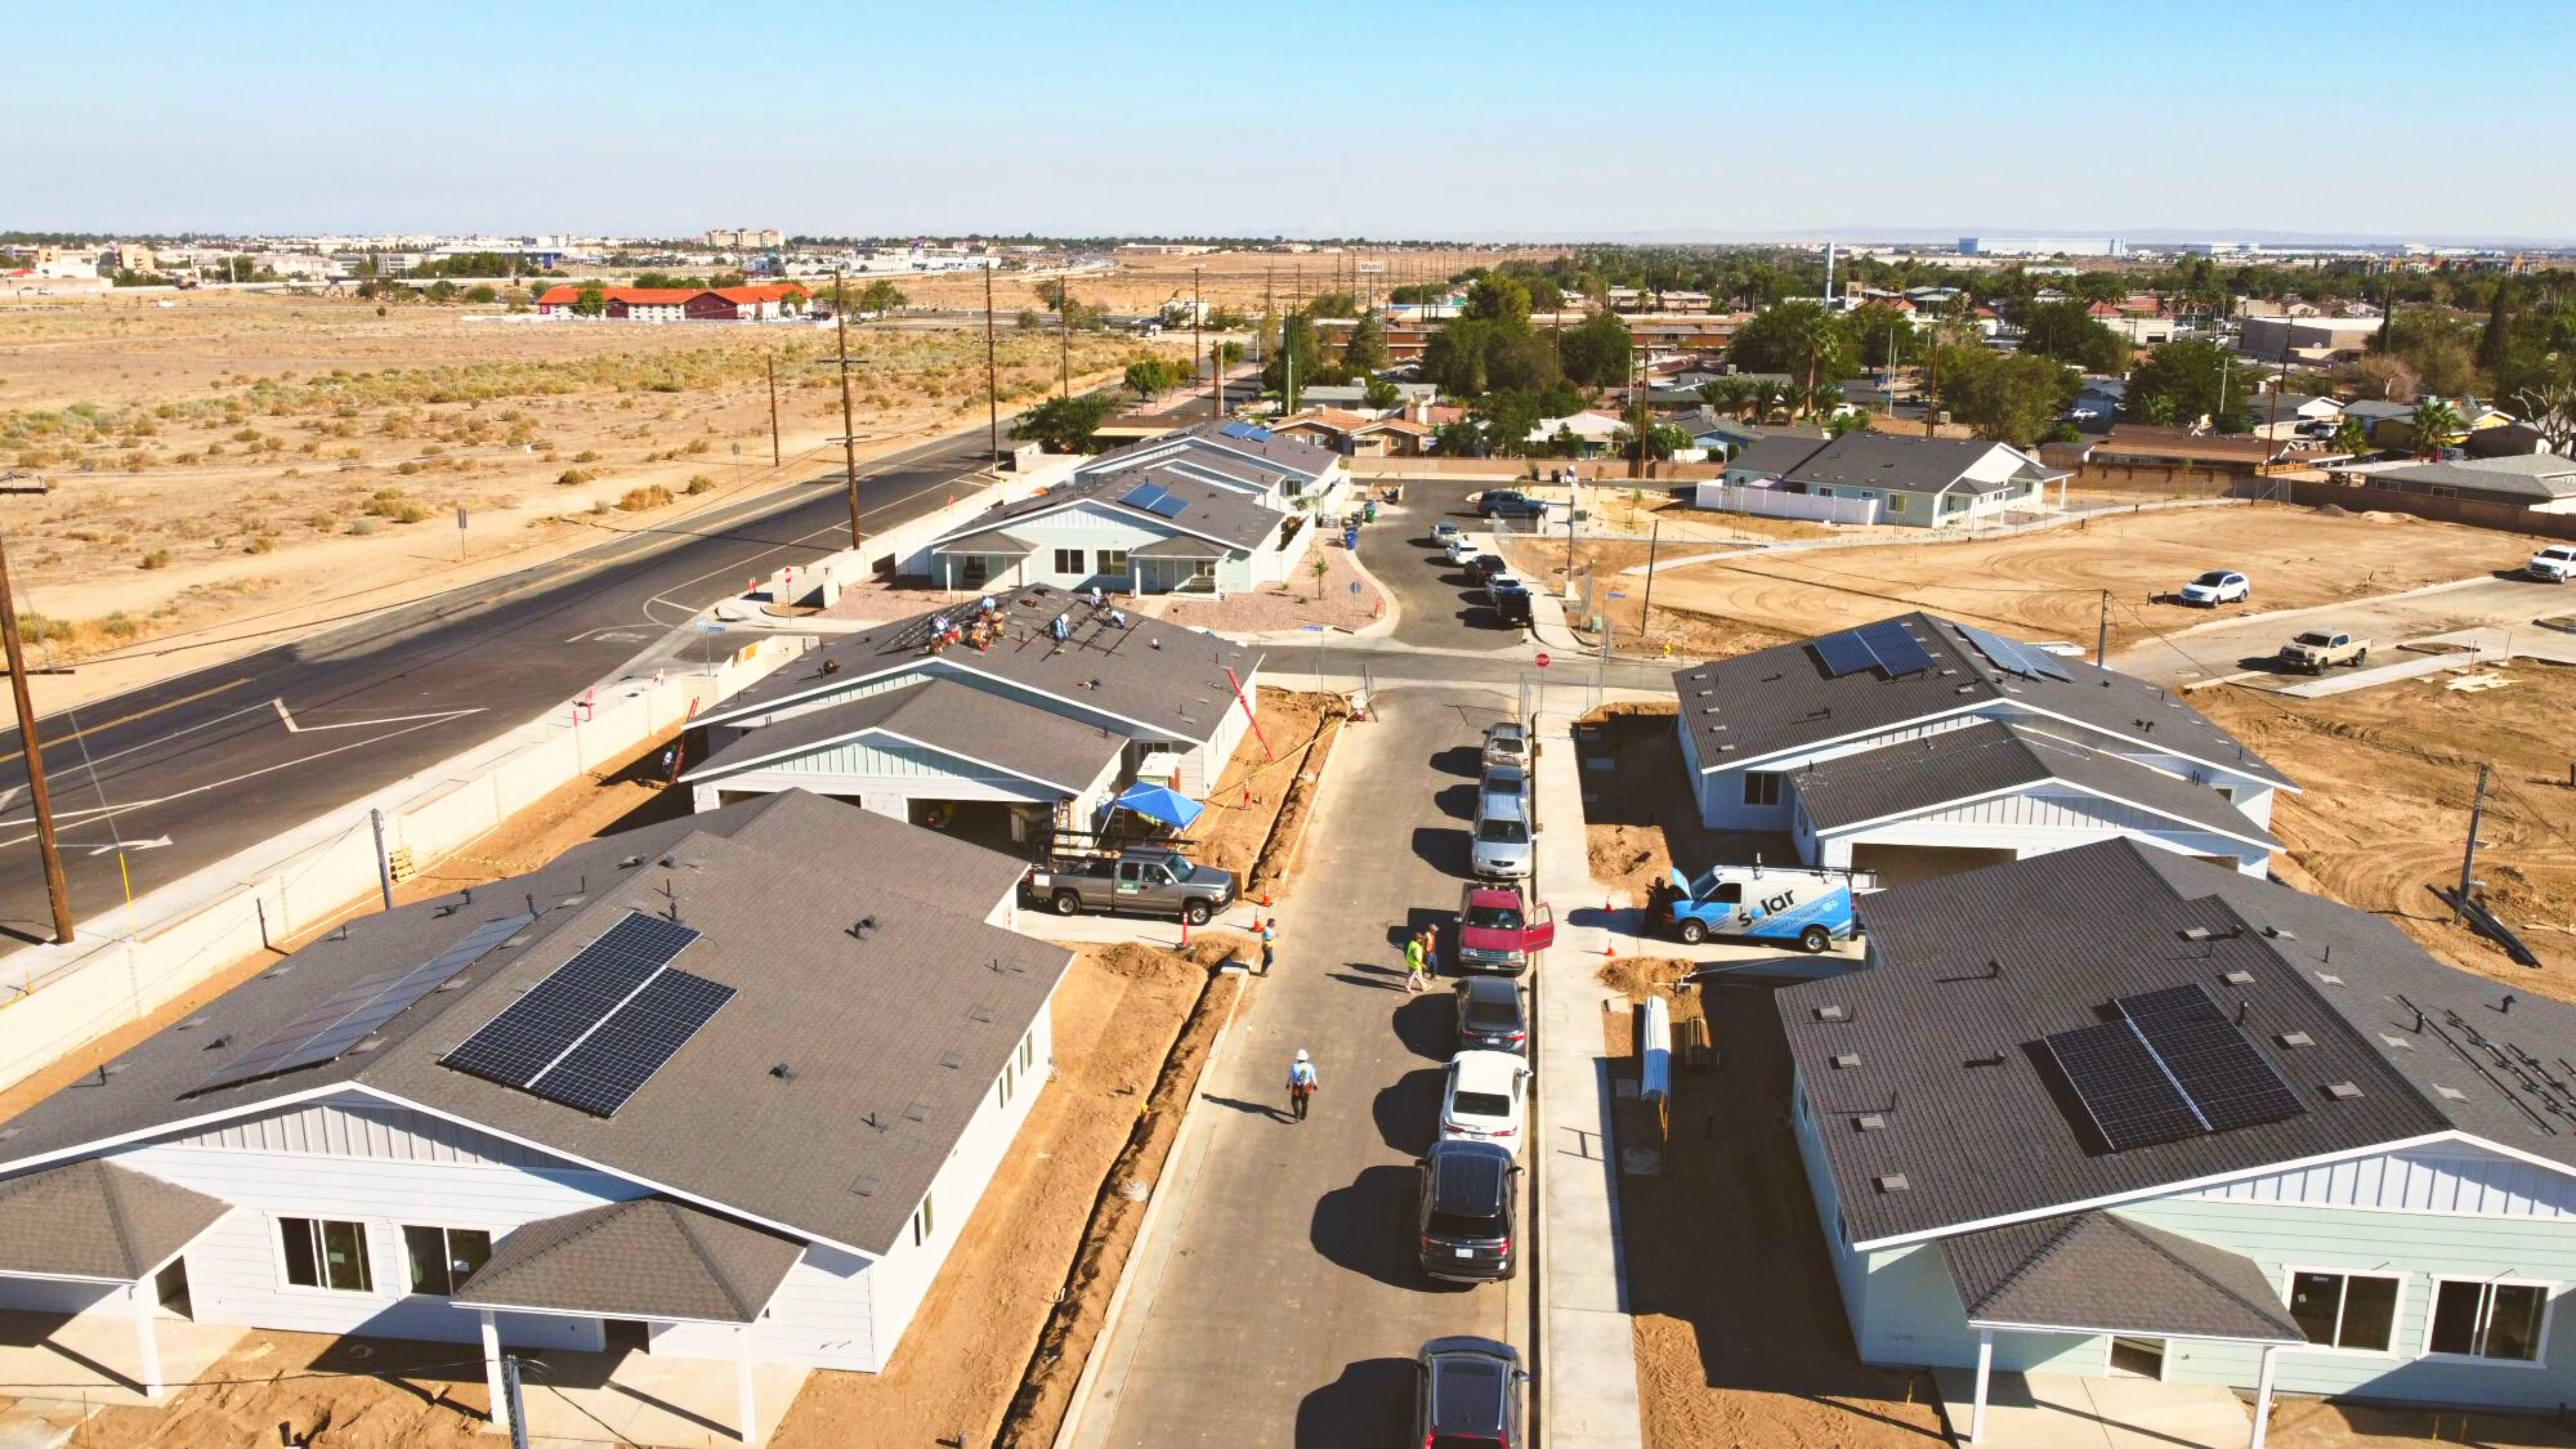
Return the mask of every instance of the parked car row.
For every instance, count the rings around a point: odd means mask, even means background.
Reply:
[[[1444,562],[1463,569],[1477,583],[1486,601],[1507,625],[1527,625],[1531,617],[1529,591],[1526,581],[1511,573],[1507,562],[1497,553],[1487,552],[1463,534],[1454,522],[1443,520],[1433,525],[1432,538]]]

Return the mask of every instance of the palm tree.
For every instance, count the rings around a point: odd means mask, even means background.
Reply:
[[[2338,422],[2331,438],[2331,445],[2336,452],[2356,457],[2368,451],[2370,446],[2368,430],[2359,418],[2345,417]]]
[[[1739,377],[1724,377],[1702,384],[1698,390],[1703,400],[1717,410],[1742,416],[1751,400],[1754,388],[1751,380]]]
[[[1788,404],[1789,390],[1781,384],[1765,379],[1749,381],[1745,415],[1749,421],[1768,422],[1776,412],[1784,410]]]
[[[1846,402],[1840,383],[1811,369],[1804,384],[1797,391],[1797,403],[1801,412],[1811,417],[1822,417]]]
[[[2427,460],[2438,459],[2452,437],[2462,430],[2462,418],[2448,403],[2438,398],[2425,398],[2417,403],[2409,419],[2410,430],[2416,455]]]

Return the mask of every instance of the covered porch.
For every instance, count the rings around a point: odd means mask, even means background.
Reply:
[[[2309,1341],[2262,1270],[2243,1256],[2107,1212],[2089,1212],[1967,1233],[1941,1240],[1942,1254],[1979,1345],[1973,1375],[1950,1370],[1940,1376],[1958,1442],[1974,1445],[2058,1445],[2088,1442],[2094,1436],[2072,1428],[2080,1419],[2099,1426],[2103,1444],[2134,1442],[2109,1433],[2111,1428],[2146,1436],[2135,1441],[2262,1449],[2272,1400],[2277,1353]],[[2103,1338],[2107,1344],[2103,1376],[2016,1375],[2012,1400],[1996,1415],[1994,1348],[1999,1333]],[[2259,1346],[2260,1372],[2250,1430],[2232,1391],[2220,1385],[2163,1383],[2165,1345],[2178,1338]],[[1968,1378],[1963,1435],[1954,1384]],[[2121,1402],[2121,1423],[2097,1411],[2105,1398]]]
[[[60,1396],[92,1395],[114,1401],[158,1403],[168,1382],[184,1382],[200,1374],[242,1335],[239,1328],[209,1329],[189,1322],[184,1251],[232,1209],[225,1201],[101,1159],[26,1174],[0,1183],[0,1279],[16,1280],[25,1290],[12,1298],[23,1305],[55,1298],[64,1311],[0,1314],[0,1382],[66,1385]]]
[[[1131,550],[1129,556],[1132,573],[1131,591],[1143,594],[1175,592],[1218,593],[1218,566],[1231,553],[1224,545],[1205,539],[1178,534]]]
[[[939,560],[939,584],[950,591],[980,592],[997,587],[1016,587],[1026,582],[1025,563],[1037,550],[1036,544],[1002,529],[991,529],[949,542],[933,545],[931,552]]]
[[[792,1238],[667,1198],[649,1196],[525,1224],[454,1295],[457,1305],[477,1310],[494,1428],[508,1430],[513,1378],[532,1434],[595,1438],[601,1428],[632,1442],[699,1443],[710,1428],[727,1425],[742,1444],[758,1443],[801,1386],[806,1370],[802,1366],[762,1364],[755,1355],[754,1328],[806,1245]],[[532,1363],[505,1355],[495,1314],[502,1311],[599,1319],[611,1354],[591,1366],[586,1355],[548,1355]],[[717,1330],[731,1346],[731,1405],[722,1405],[705,1359],[653,1356],[650,1345],[674,1329]],[[646,1437],[636,1419],[659,1415],[653,1433],[677,1437]]]

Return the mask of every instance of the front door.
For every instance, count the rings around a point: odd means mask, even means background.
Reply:
[[[2163,1376],[2166,1343],[2163,1339],[2120,1335],[2112,1338],[2109,1348],[2108,1374],[2113,1377],[2133,1377],[2162,1380]]]
[[[160,1306],[181,1317],[190,1316],[190,1293],[185,1258],[175,1259],[156,1274],[154,1282],[155,1299]]]

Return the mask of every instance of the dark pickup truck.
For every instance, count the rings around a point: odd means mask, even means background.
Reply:
[[[1234,876],[1229,871],[1193,863],[1172,849],[1141,848],[1105,855],[1060,858],[1030,872],[1025,884],[1030,899],[1065,917],[1088,911],[1126,912],[1174,916],[1200,926],[1234,902],[1239,891]]]

